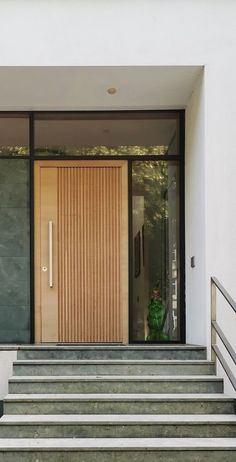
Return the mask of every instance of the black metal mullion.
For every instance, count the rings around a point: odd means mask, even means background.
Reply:
[[[172,155],[164,156],[158,155],[148,156],[150,155],[134,156],[131,155],[127,156],[116,156],[104,155],[100,156],[98,155],[94,156],[86,155],[81,156],[79,155],[75,156],[59,155],[53,154],[43,156],[35,154],[35,159],[40,160],[58,160],[56,161],[63,160],[121,160],[144,161],[179,161],[181,156],[177,155]]]
[[[179,228],[180,262],[179,260],[180,272],[180,315],[179,313],[180,319],[179,318],[180,326],[180,339],[181,343],[186,343],[186,310],[185,277],[185,112],[184,110],[180,112],[179,144],[180,160],[179,164],[180,174],[180,186],[179,199],[180,207]]]
[[[34,344],[35,336],[35,310],[34,281],[34,114],[32,111],[29,115],[29,135],[30,157],[30,327],[31,325],[30,334],[30,342]]]
[[[133,300],[133,218],[132,213],[133,215],[132,200],[132,160],[128,160],[128,250],[129,254],[128,258],[129,272],[129,314],[128,318],[129,322],[129,343],[132,343],[132,318],[133,312],[132,308]]]

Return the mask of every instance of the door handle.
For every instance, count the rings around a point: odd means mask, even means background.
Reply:
[[[48,226],[48,248],[49,256],[48,254],[49,264],[49,271],[48,275],[49,281],[48,279],[49,285],[49,287],[52,288],[53,286],[53,222],[51,221],[49,221]]]

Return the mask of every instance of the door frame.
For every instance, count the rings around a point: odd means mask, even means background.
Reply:
[[[34,265],[35,287],[35,343],[42,343],[42,318],[41,295],[41,255],[41,237],[40,233],[41,219],[40,209],[41,201],[41,191],[40,172],[42,168],[59,167],[99,167],[103,166],[108,167],[121,167],[121,173],[122,188],[121,199],[121,253],[120,257],[121,285],[121,306],[122,344],[127,344],[129,335],[129,266],[128,243],[128,162],[125,160],[91,160],[60,160],[57,159],[53,160],[36,160],[34,164],[34,217],[34,235],[35,257]]]
[[[185,259],[185,109],[179,109],[157,110],[145,110],[89,111],[70,111],[66,110],[56,111],[20,111],[21,114],[28,115],[29,119],[29,156],[21,156],[29,161],[30,201],[30,303],[31,309],[30,332],[30,344],[36,344],[35,329],[35,292],[34,269],[35,252],[34,235],[34,167],[35,161],[42,160],[56,160],[53,153],[46,156],[40,155],[40,158],[35,151],[35,121],[38,116],[45,115],[53,116],[57,113],[60,118],[63,115],[78,114],[81,118],[88,117],[88,114],[98,118],[111,117],[121,119],[132,116],[136,118],[143,117],[141,118],[151,119],[157,115],[159,117],[171,114],[178,114],[179,122],[179,137],[178,142],[179,154],[168,154],[161,156],[145,156],[141,157],[133,155],[122,156],[122,159],[128,161],[128,169],[129,173],[128,184],[129,222],[129,295],[131,303],[132,283],[132,269],[131,260],[132,244],[131,240],[132,234],[132,211],[130,205],[132,201],[131,193],[132,187],[131,165],[134,160],[170,160],[179,162],[180,180],[180,193],[179,197],[180,203],[180,229],[180,314],[179,320],[180,324],[180,336],[179,340],[172,340],[164,342],[166,344],[186,344],[186,293],[185,268],[186,264]],[[133,342],[129,332],[129,344],[143,344],[148,346],[151,342],[142,341],[137,341]],[[108,160],[106,155],[93,156],[93,160]],[[62,160],[75,160],[74,156],[65,155],[58,158]],[[87,160],[88,156],[78,156],[76,159],[81,160]],[[129,321],[132,321],[131,310],[131,305],[129,305]],[[117,160],[118,156],[109,156],[109,160]],[[152,342],[153,344],[164,343],[162,342]],[[19,111],[15,111],[17,115],[19,115]],[[10,111],[12,115],[14,111]]]

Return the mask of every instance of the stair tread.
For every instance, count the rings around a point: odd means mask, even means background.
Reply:
[[[158,400],[163,401],[197,401],[201,400],[210,401],[234,401],[234,399],[222,393],[212,393],[210,394],[206,393],[202,394],[190,393],[186,394],[182,393],[168,394],[164,393],[160,394],[154,393],[137,393],[133,394],[127,393],[113,393],[109,394],[105,393],[101,394],[99,393],[93,394],[82,393],[70,394],[72,393],[64,394],[59,393],[57,394],[28,394],[9,394],[4,398],[4,402],[15,401],[68,401],[80,400],[85,401],[95,401],[99,400],[108,401],[136,401],[141,400],[150,401],[154,401]]]
[[[144,450],[153,449],[157,450],[190,449],[192,448],[198,450],[209,448],[210,449],[236,449],[236,438],[70,438],[57,439],[55,438],[21,438],[1,439],[0,437],[0,448],[5,450],[22,449],[29,451],[35,449],[59,449],[64,450],[76,448],[75,449],[87,450],[96,449],[100,450],[115,449],[119,450],[132,449]]]
[[[108,350],[135,350],[140,351],[153,349],[156,350],[202,350],[206,351],[206,346],[188,344],[160,345],[134,345],[100,344],[102,345],[87,344],[79,345],[63,344],[55,345],[25,345],[16,346],[15,349],[20,350],[35,350],[39,351],[41,350],[45,351],[62,350]],[[10,346],[4,345],[3,349],[13,349],[11,344]]]
[[[22,360],[18,360],[14,361],[13,365],[38,365],[43,364],[41,365],[53,364],[51,365],[58,364],[76,364],[81,365],[79,364],[87,365],[100,364],[107,365],[111,364],[111,365],[115,364],[128,365],[139,365],[146,364],[151,365],[172,364],[176,365],[177,364],[183,365],[188,364],[186,365],[193,364],[214,364],[213,361],[206,360],[200,359],[202,360],[194,359],[189,360],[181,359],[183,360],[177,359],[168,359],[170,360],[162,359],[157,360],[149,359],[140,359],[142,360],[132,359],[98,359],[94,360],[90,359],[69,360],[65,359],[24,359]]]
[[[153,382],[154,381],[162,382],[169,381],[223,381],[223,379],[219,377],[212,375],[186,375],[177,375],[171,376],[165,375],[161,376],[157,375],[98,375],[92,375],[54,376],[50,376],[14,376],[9,379],[9,382],[35,382],[33,381],[42,382],[59,382],[63,381],[67,382],[72,381],[74,382],[79,381],[110,381],[114,382],[119,381],[140,381],[144,382],[149,381]]]
[[[41,424],[54,423],[59,424],[64,423],[69,424],[78,423],[82,424],[91,423],[100,424],[98,423],[115,424],[113,423],[122,424],[128,423],[135,424],[143,423],[148,424],[158,423],[163,424],[168,424],[177,423],[178,425],[188,423],[194,424],[205,423],[205,424],[210,423],[212,424],[217,423],[225,423],[236,424],[236,415],[232,414],[187,414],[179,415],[181,414],[145,415],[134,414],[136,415],[113,414],[115,415],[107,414],[109,415],[103,414],[99,415],[95,414],[77,415],[73,414],[43,415],[21,415],[17,414],[15,415],[4,415],[0,420],[0,425],[5,424],[32,424],[37,423]]]

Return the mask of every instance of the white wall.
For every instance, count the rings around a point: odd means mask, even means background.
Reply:
[[[193,92],[186,109],[186,131],[185,174],[186,206],[185,205],[186,223],[186,304],[188,308],[186,311],[186,339],[188,343],[202,344],[206,343],[207,326],[206,291],[206,273],[205,250],[206,237],[205,226],[205,196],[206,192],[205,183],[205,136],[204,132],[205,128],[205,117],[204,72],[198,78]],[[190,260],[193,255],[195,259],[195,268],[191,268]]]
[[[236,161],[235,157],[236,141],[235,134],[236,112],[235,108],[236,100],[235,93],[236,67],[234,62],[232,45],[235,46],[236,41],[232,40],[229,44],[228,49],[217,49],[212,55],[211,59],[205,66],[204,72],[198,79],[186,110],[186,238],[187,334],[187,338],[192,342],[208,344],[210,355],[210,277],[215,275],[235,300],[236,298],[235,270],[236,246]],[[218,297],[218,304],[217,317],[225,333],[236,349],[235,331],[236,327],[236,318],[222,298]],[[196,255],[196,269],[190,269],[190,255]]]
[[[0,400],[2,400],[8,393],[8,380],[12,375],[12,366],[17,357],[17,351],[12,349],[9,349],[5,350],[1,350],[0,353]]]
[[[98,0],[35,0],[31,3],[27,0],[0,0],[1,29],[1,64],[17,66],[23,65],[48,66],[91,65],[127,66],[142,65],[189,65],[211,62],[217,55],[218,51],[233,45],[235,37],[235,0]]]
[[[36,0],[32,2],[25,0],[1,0],[0,5],[1,28],[0,33],[0,64],[14,66],[156,66],[201,65],[205,67],[204,83],[198,82],[187,109],[187,126],[191,134],[187,136],[187,152],[186,171],[189,176],[187,180],[187,257],[187,311],[188,341],[210,344],[210,312],[209,308],[210,276],[216,275],[236,299],[235,269],[236,255],[236,140],[235,132],[236,122],[236,67],[235,63],[236,33],[235,21],[236,13],[236,0],[50,0]],[[123,78],[116,97],[116,107],[119,107],[119,93],[126,87],[126,93],[138,100],[140,91]],[[196,254],[196,267],[193,271],[189,267],[189,257]],[[158,100],[153,92],[153,107],[159,107]],[[32,95],[31,109],[35,107]],[[172,89],[169,88],[169,102]],[[152,84],[148,83],[152,93]],[[71,89],[64,88],[65,93]]]
[[[230,47],[226,50],[220,49],[206,69],[206,83],[205,90],[206,98],[205,127],[206,139],[205,148],[206,154],[205,158],[206,166],[206,269],[207,280],[212,275],[216,276],[236,301],[235,267],[236,255],[236,153],[236,138],[235,134],[236,118],[236,94],[235,90],[236,74],[236,68],[234,59],[235,49],[234,41],[234,50]],[[227,324],[230,336],[235,338],[236,324],[236,314],[233,321]],[[210,291],[208,291],[208,305],[210,297]],[[227,316],[226,312],[223,316]]]

